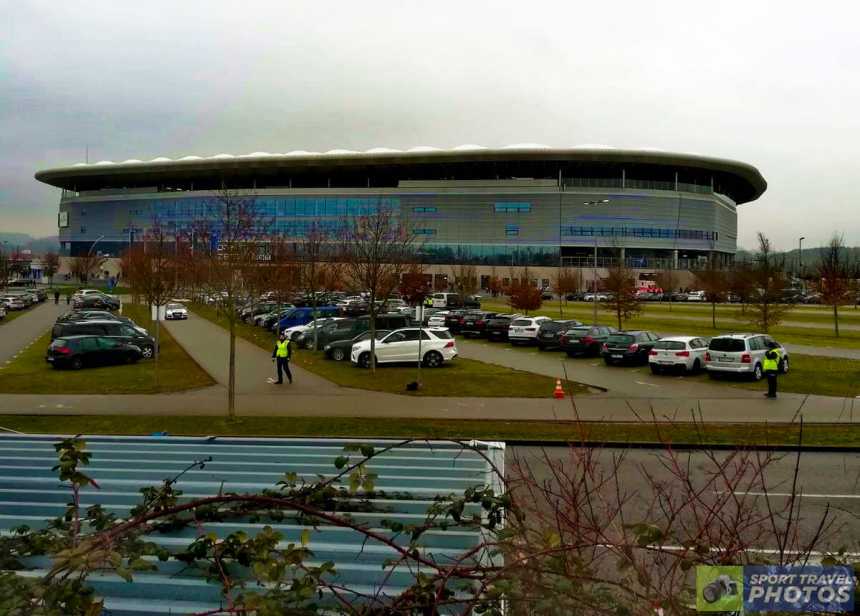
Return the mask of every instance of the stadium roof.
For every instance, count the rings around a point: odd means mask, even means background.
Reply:
[[[107,161],[41,170],[34,175],[37,180],[61,188],[80,191],[110,188],[128,188],[193,183],[198,190],[226,182],[234,188],[253,181],[253,186],[319,186],[320,178],[328,178],[323,187],[396,186],[399,179],[484,179],[512,177],[555,178],[560,170],[565,177],[619,177],[622,168],[629,177],[669,181],[677,171],[682,182],[708,183],[713,179],[715,189],[741,203],[757,199],[766,189],[767,183],[755,166],[734,160],[651,149],[622,149],[600,145],[586,145],[567,148],[554,148],[538,144],[518,144],[497,148],[468,144],[448,149],[420,146],[403,151],[379,147],[360,152],[342,149],[314,152],[300,150],[283,153],[256,152],[237,156],[223,153],[208,157],[188,156],[177,159],[160,157],[147,161],[133,159],[120,162]]]

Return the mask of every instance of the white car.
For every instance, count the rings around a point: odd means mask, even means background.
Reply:
[[[608,301],[608,295],[601,293],[593,294],[595,293],[587,293],[583,296],[583,300],[588,302],[596,300],[599,301]]]
[[[706,300],[705,291],[694,291],[687,294],[687,300],[685,301],[692,302],[702,302]]]
[[[292,341],[301,342],[305,348],[311,348],[313,345],[313,338],[314,320],[309,323],[290,327],[281,331]],[[327,324],[342,319],[339,317],[325,317],[316,319],[316,328],[320,329]]]
[[[768,335],[764,334],[740,333],[720,335],[711,339],[705,359],[709,377],[716,378],[723,374],[740,374],[748,376],[757,381],[764,377],[763,366],[765,353],[773,348],[780,353],[780,359],[778,367],[780,373],[788,373],[790,361],[788,352],[781,344]]]
[[[536,342],[539,328],[542,322],[550,320],[547,316],[539,316],[537,317],[522,317],[514,319],[511,323],[508,330],[508,339],[513,344],[532,344]]]
[[[665,371],[671,371],[682,370],[687,373],[697,373],[706,367],[706,356],[708,349],[708,339],[699,337],[678,336],[663,338],[655,342],[648,358],[650,368],[652,373],[659,374]]]
[[[451,311],[440,311],[434,313],[427,318],[427,323],[428,327],[433,328],[444,328],[445,324],[445,318]]]
[[[376,360],[378,364],[407,362],[416,363],[419,359],[419,335],[421,335],[421,359],[424,366],[431,367],[439,367],[445,362],[450,361],[457,357],[458,353],[455,341],[449,330],[444,328],[404,328],[392,332],[376,342],[375,349]],[[353,345],[351,352],[351,362],[360,367],[368,367],[370,363],[370,354],[371,340],[364,340]]]
[[[184,305],[177,303],[168,303],[165,308],[165,320],[184,320],[188,319],[188,311]]]

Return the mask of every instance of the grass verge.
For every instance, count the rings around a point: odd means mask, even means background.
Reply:
[[[630,329],[645,329],[657,332],[703,336],[714,336],[734,331],[753,331],[754,327],[737,317],[733,320],[726,319],[722,324],[717,317],[717,328],[712,327],[709,314],[700,319],[692,319],[689,314],[676,315],[683,318],[673,318],[673,314],[656,304],[643,303],[643,310],[639,315],[623,323],[624,327]],[[810,322],[810,326],[779,326],[771,329],[770,333],[780,342],[828,348],[860,349],[860,330],[843,330],[839,338],[834,335],[832,327],[828,327],[823,323],[814,323]],[[563,311],[565,318],[573,318],[588,323],[592,320],[593,308],[590,303],[577,302],[568,304]],[[559,318],[560,312],[558,302],[546,302],[544,306],[530,314]],[[511,312],[511,308],[506,304],[498,301],[486,301],[481,303],[483,309],[502,312]],[[615,314],[598,307],[598,322],[609,325],[617,325]],[[795,312],[791,312],[786,316],[785,321],[796,321]],[[740,308],[736,308],[736,313],[740,313]]]
[[[573,442],[655,445],[666,444],[696,446],[763,446],[780,447],[797,446],[799,425],[741,424],[672,424],[533,421],[459,420],[397,418],[309,417],[245,417],[233,422],[217,417],[197,417],[29,415],[1,415],[0,422],[2,427],[28,433],[67,434],[105,434],[136,435],[163,432],[173,435],[183,435],[343,437],[359,438],[382,437],[445,439],[473,439],[530,442],[564,443]],[[805,447],[860,447],[860,425],[806,424],[803,428]]]
[[[41,336],[35,343],[20,353],[0,374],[0,392],[20,394],[142,394],[175,392],[213,385],[215,381],[198,365],[172,337],[165,327],[161,327],[161,352],[157,373],[155,361],[142,361],[136,364],[99,367],[86,369],[75,372],[67,370],[55,370],[45,360],[45,351],[50,343],[50,330]],[[143,306],[127,304],[123,307],[124,314],[153,333],[154,329],[147,310]]]
[[[422,389],[417,392],[407,392],[405,386],[416,379],[416,366],[380,366],[374,376],[370,371],[356,368],[348,362],[338,362],[327,360],[321,352],[293,349],[292,356],[293,364],[344,387],[399,394],[427,396],[548,398],[552,396],[555,385],[555,378],[493,364],[461,358],[440,368],[422,370]],[[271,332],[240,322],[237,326],[237,335],[271,353],[274,342]],[[213,307],[196,305],[191,308],[198,315],[225,328],[226,324]],[[562,384],[567,394],[580,395],[593,391],[586,385],[573,381],[567,381]]]

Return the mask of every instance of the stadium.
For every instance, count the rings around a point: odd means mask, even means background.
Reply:
[[[557,149],[530,143],[494,149],[468,145],[445,150],[421,146],[404,151],[376,148],[361,152],[335,149],[324,153],[297,151],[284,154],[256,153],[239,156],[221,154],[210,157],[158,158],[148,161],[100,162],[38,171],[35,179],[61,189],[58,220],[61,254],[72,257],[94,252],[117,258],[127,246],[143,238],[154,221],[178,234],[186,233],[202,218],[222,185],[245,193],[279,236],[300,239],[313,224],[334,230],[352,217],[366,215],[382,207],[395,211],[419,240],[423,260],[436,275],[444,278],[452,265],[473,264],[482,278],[499,269],[528,266],[544,281],[557,266],[601,269],[620,261],[643,272],[661,269],[696,270],[713,257],[721,266],[731,266],[737,246],[737,206],[756,200],[766,189],[766,181],[754,166],[733,160],[647,149],[634,150],[592,146]]]

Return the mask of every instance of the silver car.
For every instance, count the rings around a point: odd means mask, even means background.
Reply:
[[[706,368],[710,377],[715,378],[721,374],[742,374],[751,376],[756,381],[761,379],[763,375],[763,365],[765,353],[773,348],[780,352],[779,373],[788,373],[790,360],[788,353],[784,347],[767,334],[742,333],[721,335],[711,339],[705,356]]]

